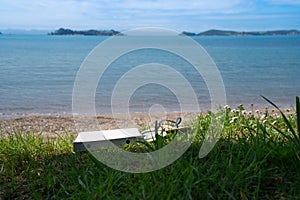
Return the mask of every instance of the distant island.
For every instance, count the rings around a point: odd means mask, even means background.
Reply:
[[[188,32],[184,31],[179,35],[194,36],[259,36],[290,35],[300,35],[300,31],[299,31],[295,29],[289,30],[285,30],[263,31],[257,31],[243,32],[227,30],[220,30],[212,29],[210,30],[198,33]],[[107,36],[124,35],[124,34],[120,32],[113,29],[109,30],[96,30],[92,29],[88,30],[74,30],[63,28],[59,28],[59,29],[53,32],[48,33],[48,35],[74,35],[95,36]]]
[[[260,31],[242,32],[233,31],[217,30],[213,29],[204,32],[198,33],[186,32],[182,32],[182,35],[191,36],[262,36],[281,35],[300,35],[300,31],[296,30],[284,30],[266,31]]]
[[[0,36],[2,34],[0,31]]]
[[[68,29],[62,28],[59,29],[53,32],[47,34],[50,35],[76,35],[93,36],[109,36],[120,35],[124,35],[118,31],[112,30],[114,29],[108,30],[92,30],[94,29],[88,30],[82,30],[80,31]]]

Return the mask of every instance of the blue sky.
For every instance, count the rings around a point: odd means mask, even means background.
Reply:
[[[74,29],[106,29],[127,30],[140,27],[161,27],[173,29],[180,31],[184,30],[189,31],[198,32],[214,28],[217,29],[227,29],[244,31],[257,30],[292,29],[290,28],[300,29],[300,0],[183,0],[78,0],[0,0],[0,29],[30,29],[53,30],[62,27]]]

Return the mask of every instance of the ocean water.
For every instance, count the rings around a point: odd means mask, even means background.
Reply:
[[[86,57],[100,42],[104,41],[108,37],[90,36],[58,36],[36,35],[0,35],[0,117],[10,117],[28,115],[65,115],[72,114],[72,96],[74,81],[80,66]],[[300,36],[246,36],[244,37],[193,37],[209,54],[216,64],[221,74],[226,91],[227,103],[233,107],[243,103],[247,109],[251,104],[260,109],[268,105],[259,95],[264,95],[282,107],[294,106],[295,96],[300,95]],[[188,78],[196,93],[201,109],[206,110],[210,108],[210,97],[205,82],[191,70],[185,70],[189,64],[182,59],[164,51],[152,49],[143,49],[125,55],[113,62],[99,82],[96,92],[95,103],[97,113],[111,113],[111,96],[117,82],[129,68],[145,63],[162,63],[173,67]],[[176,95],[169,89],[156,84],[149,84],[139,88],[132,94],[129,104],[130,112],[147,112],[154,105],[162,105],[166,111],[177,111],[180,106]]]

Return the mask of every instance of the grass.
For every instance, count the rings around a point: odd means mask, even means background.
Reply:
[[[67,133],[55,140],[46,140],[38,133],[24,133],[17,131],[10,133],[2,133],[0,144],[0,199],[244,199],[300,199],[300,149],[294,134],[290,129],[299,130],[299,113],[289,113],[283,116],[267,110],[257,116],[244,110],[243,105],[235,109],[225,108],[226,116],[225,125],[220,139],[210,153],[204,159],[199,159],[198,154],[211,118],[211,113],[198,116],[197,133],[192,144],[183,156],[171,165],[158,171],[142,174],[130,174],[114,170],[98,162],[89,153],[74,153],[72,149],[73,133]],[[142,147],[147,149],[147,144]],[[135,146],[125,148],[136,148]]]

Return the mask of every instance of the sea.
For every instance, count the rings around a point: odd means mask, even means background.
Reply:
[[[76,75],[87,57],[95,47],[110,38],[105,36],[61,36],[39,35],[15,35],[0,35],[0,117],[4,118],[34,115],[43,116],[72,115],[72,97]],[[261,96],[265,96],[282,108],[290,108],[295,106],[295,97],[300,95],[300,36],[293,35],[289,36],[215,36],[193,37],[191,38],[204,48],[215,64],[222,78],[226,94],[226,104],[233,107],[243,104],[245,108],[259,108],[272,107]],[[127,70],[141,64],[154,63],[161,63],[177,69],[191,83],[202,111],[208,110],[211,106],[210,92],[204,80],[195,75],[193,70],[188,71],[188,63],[183,59],[170,53],[156,49],[141,49],[122,56],[110,64],[98,83],[94,98],[96,114],[112,113],[112,94],[117,83]],[[169,112],[180,110],[180,102],[173,90],[160,84],[150,83],[142,86],[140,84],[132,94],[125,94],[130,96],[128,107],[130,112],[149,112],[153,107],[158,106]],[[177,84],[176,91],[185,91],[184,85]],[[175,79],[164,77],[168,81],[176,81]],[[159,69],[156,74],[160,74]]]

